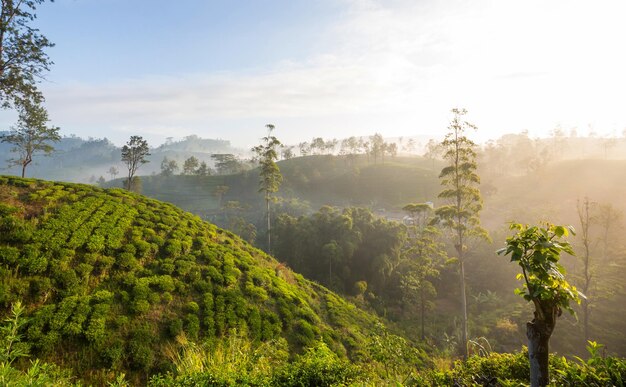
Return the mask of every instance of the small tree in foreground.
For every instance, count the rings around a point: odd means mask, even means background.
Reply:
[[[550,381],[548,368],[549,352],[549,340],[555,328],[556,319],[561,315],[563,308],[574,314],[569,301],[580,303],[580,296],[585,297],[564,279],[565,269],[559,263],[561,252],[575,255],[569,243],[561,239],[573,233],[573,229],[549,224],[544,228],[513,223],[509,227],[518,232],[506,240],[507,246],[497,251],[497,254],[511,255],[511,262],[518,262],[523,272],[516,277],[524,282],[523,287],[515,290],[527,301],[532,301],[535,307],[534,319],[527,323],[528,351],[530,364],[530,376],[531,386],[546,386]]]
[[[131,192],[133,185],[133,178],[139,166],[148,162],[145,158],[150,155],[148,143],[140,136],[131,136],[130,140],[122,147],[122,161],[126,164],[128,171],[128,178],[126,182],[127,189]]]

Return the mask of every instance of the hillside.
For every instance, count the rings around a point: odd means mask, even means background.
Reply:
[[[408,202],[434,200],[439,189],[439,185],[432,161],[417,157],[399,157],[387,160],[383,163],[370,163],[364,155],[356,156],[352,159],[329,155],[316,155],[282,160],[278,164],[284,179],[278,194],[285,198],[295,198],[310,203],[313,210],[327,204],[339,206],[373,206],[377,208],[400,208]],[[229,187],[220,202],[236,201],[249,206],[254,210],[262,205],[262,196],[258,194],[258,171],[254,170],[233,175],[219,176],[142,176],[142,193],[150,197],[176,204],[186,210],[208,217],[221,211],[219,199],[214,193],[217,186]]]
[[[0,315],[6,315],[11,305],[20,299],[25,304],[29,319],[24,334],[36,357],[72,368],[81,375],[103,372],[98,370],[126,371],[136,375],[146,375],[169,370],[170,363],[164,354],[181,334],[192,340],[215,339],[235,330],[258,342],[282,337],[286,339],[292,354],[322,339],[335,353],[352,358],[362,357],[368,333],[377,323],[377,319],[355,307],[338,296],[292,272],[272,258],[233,235],[171,205],[118,189],[105,190],[84,185],[0,176]]]
[[[467,271],[471,297],[469,301],[470,317],[477,323],[477,330],[501,350],[512,350],[525,342],[524,328],[527,320],[527,305],[514,294],[516,267],[494,253],[508,235],[506,224],[512,220],[531,224],[548,221],[580,227],[576,203],[588,196],[597,210],[611,205],[617,215],[625,211],[626,184],[626,162],[622,160],[585,159],[553,161],[540,169],[519,174],[497,173],[488,165],[482,165],[481,188],[484,199],[484,209],[481,216],[483,225],[489,230],[494,242],[476,247]],[[436,175],[441,166],[420,158],[387,160],[384,164],[369,164],[364,157],[351,164],[344,158],[329,156],[310,156],[282,161],[280,166],[285,178],[279,194],[285,196],[292,195],[310,202],[309,212],[314,212],[320,204],[328,203],[336,206],[363,205],[379,214],[398,219],[403,213],[392,211],[401,203],[431,200],[437,204],[436,194],[441,190]],[[620,217],[606,233],[597,222],[592,227],[592,261],[599,290],[592,290],[595,304],[591,327],[594,339],[602,343],[610,343],[608,350],[623,355],[626,345],[623,335],[625,316],[621,307],[625,295],[620,280],[623,275],[626,249]],[[258,236],[264,231],[262,212],[259,207],[263,198],[257,192],[257,176],[252,171],[247,175],[213,176],[204,178],[187,176],[171,177],[167,199],[185,206],[194,204],[193,212],[214,217],[228,227],[228,216],[241,216],[257,224]],[[433,336],[438,338],[443,331],[455,333],[450,317],[458,312],[456,287],[452,286],[458,274],[442,270],[442,278],[437,284],[436,315],[431,316]],[[553,338],[554,349],[563,353],[575,353],[582,356],[585,352],[583,340],[572,340],[572,332],[580,333],[581,321],[565,315],[561,324],[568,328],[557,331]],[[218,198],[212,195],[213,188],[224,184],[230,188],[221,201],[239,200],[257,206],[233,215],[226,213],[221,219],[217,208]],[[567,257],[564,262],[573,283],[581,287],[582,261],[580,257],[584,249],[579,234],[571,240],[579,257]],[[165,186],[167,179],[152,176],[144,186],[144,193],[158,197],[162,194],[152,182],[159,182]],[[275,252],[279,253],[280,237],[292,238],[293,225],[281,228],[281,222],[277,220]],[[511,332],[502,335],[498,320],[514,322]],[[318,265],[328,259],[320,253],[310,266]],[[306,237],[315,242],[315,232],[307,229]],[[328,270],[323,270],[318,279],[328,278]],[[351,282],[343,285],[343,290],[351,291]],[[609,236],[606,249],[600,241]],[[335,283],[334,290],[342,292],[342,287]],[[484,313],[488,304],[494,313]],[[263,247],[263,238],[257,238],[257,243]],[[277,205],[275,214],[285,210]],[[492,300],[484,297],[489,294],[495,295]],[[392,307],[385,309],[388,317]],[[308,244],[298,242],[299,248]],[[290,262],[285,256],[280,259]]]

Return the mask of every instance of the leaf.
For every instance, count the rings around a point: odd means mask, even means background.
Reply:
[[[566,228],[562,226],[555,226],[554,228],[554,232],[557,237],[560,238],[564,236],[567,236],[568,232]]]

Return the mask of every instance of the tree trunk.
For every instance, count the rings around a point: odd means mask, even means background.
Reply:
[[[466,289],[465,282],[464,263],[462,258],[460,261],[460,280],[461,290],[462,312],[462,336],[461,340],[463,347],[463,356],[464,360],[468,360],[468,323],[467,306]]]
[[[527,323],[528,352],[530,365],[530,383],[531,387],[538,387],[547,386],[550,380],[549,373],[549,340],[556,324],[556,317],[558,309],[554,308],[546,319],[541,319],[538,313],[535,311],[535,317],[532,321]]]
[[[424,291],[422,288],[421,299],[421,340],[424,341],[425,339],[425,302]]]
[[[271,227],[270,208],[270,202],[269,198],[266,198],[266,203],[267,223],[268,243],[268,254],[271,255]]]

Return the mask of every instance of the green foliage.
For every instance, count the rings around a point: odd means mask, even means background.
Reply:
[[[546,302],[551,303],[560,308],[573,312],[569,301],[580,303],[580,296],[585,297],[564,279],[565,269],[559,262],[561,252],[574,255],[570,244],[562,239],[573,232],[573,228],[548,224],[545,228],[512,223],[509,228],[516,231],[515,235],[506,239],[507,247],[498,250],[498,254],[511,255],[511,262],[517,262],[523,271],[517,278],[524,281],[523,287],[516,290],[517,294],[521,295],[526,301],[532,301],[538,304]],[[538,313],[542,313],[539,307]]]
[[[284,364],[288,358],[287,343],[281,339],[255,345],[239,332],[231,331],[229,336],[218,340],[216,342],[199,345],[184,340],[179,350],[170,349],[170,357],[174,366],[175,374],[161,375],[154,376],[150,381],[149,386],[192,385],[204,385],[227,386],[237,385],[270,386],[273,371]]]
[[[302,355],[297,357],[295,361],[277,371],[272,380],[272,385],[283,386],[329,386],[348,385],[358,380],[361,370],[357,367],[344,360],[339,359],[337,355],[330,350],[325,343],[319,343],[318,345],[310,348]]]
[[[29,351],[29,347],[27,343],[22,342],[22,335],[19,333],[25,322],[22,317],[24,310],[21,302],[17,301],[12,305],[11,312],[11,316],[4,320],[4,324],[0,328],[0,363],[10,366],[15,360],[21,357],[28,356]]]
[[[18,105],[18,121],[16,126],[12,128],[9,134],[0,136],[0,141],[9,143],[13,145],[12,151],[19,154],[16,158],[9,160],[9,165],[19,165],[22,169],[21,177],[25,177],[25,168],[33,162],[33,156],[37,153],[43,153],[47,155],[54,151],[54,147],[50,143],[60,141],[59,128],[48,125],[48,113],[39,101],[35,101],[23,100]],[[2,80],[2,71],[0,71],[0,80]],[[2,91],[2,85],[0,82],[0,94]],[[3,63],[0,59],[0,67]],[[6,13],[2,12],[3,18]],[[2,25],[0,29],[5,28]]]
[[[472,356],[466,362],[456,361],[452,370],[433,370],[417,373],[405,384],[418,386],[427,385],[453,385],[468,386],[479,385],[520,386],[527,385],[530,376],[528,364],[528,353],[525,347],[524,350],[516,353],[492,353],[485,357],[477,356]],[[590,341],[588,348],[591,357],[585,361],[579,358],[568,360],[564,357],[550,355],[549,364],[552,376],[549,386],[623,386],[626,382],[626,360],[614,357],[602,356],[598,353],[599,345]]]
[[[279,259],[307,277],[313,279],[334,290],[345,293],[351,293],[356,282],[365,280],[369,292],[380,295],[385,293],[391,285],[388,281],[401,259],[401,248],[406,240],[406,228],[398,223],[375,217],[370,210],[363,208],[346,208],[341,211],[337,209],[326,206],[310,216],[302,216],[298,218],[282,214],[277,220],[275,230],[276,240],[274,252]]]
[[[262,144],[251,149],[257,156],[260,167],[260,172],[259,191],[265,194],[266,201],[267,201],[271,194],[277,192],[282,180],[282,176],[276,162],[278,158],[277,148],[282,145],[277,138],[271,134],[275,127],[271,124],[267,124],[266,127],[268,130],[268,135],[262,138]]]
[[[422,350],[410,344],[406,339],[391,333],[382,326],[377,326],[376,330],[369,335],[368,339],[367,352],[363,362],[381,378],[388,381],[394,380],[399,381],[407,380],[418,369],[422,369],[429,364],[426,353]]]
[[[226,338],[234,328],[256,345],[281,339],[287,343],[289,353],[294,354],[323,338],[340,357],[356,357],[366,343],[366,331],[375,324],[375,319],[322,287],[305,280],[271,258],[230,234],[162,202],[154,201],[120,189],[104,190],[95,187],[64,183],[56,183],[7,177],[0,185],[0,190],[20,190],[8,203],[0,203],[0,312],[7,311],[16,300],[22,299],[29,318],[20,331],[34,356],[42,356],[76,370],[81,377],[94,378],[94,384],[102,384],[108,371],[126,373],[131,380],[169,370],[165,347],[182,335],[197,342],[215,342]]]
[[[441,144],[444,160],[448,163],[441,171],[439,177],[443,189],[438,196],[445,204],[435,210],[438,222],[442,224],[444,228],[450,229],[457,237],[455,244],[460,260],[464,258],[463,254],[466,249],[467,239],[475,237],[488,239],[487,231],[480,226],[479,213],[482,209],[483,202],[478,186],[480,182],[480,178],[477,173],[477,161],[476,144],[465,135],[466,130],[477,129],[474,125],[462,119],[463,115],[467,114],[466,110],[452,109],[454,116],[450,124],[445,138]]]
[[[21,105],[25,103],[39,102],[44,99],[36,85],[48,70],[52,62],[44,51],[47,47],[53,47],[52,43],[35,28],[29,25],[36,17],[35,11],[37,6],[45,2],[45,0],[28,0],[19,2],[7,1],[2,3],[2,12],[0,18],[0,108],[9,108]]]
[[[31,361],[29,368],[24,371],[14,368],[13,363],[20,358],[29,356],[29,347],[28,343],[22,341],[24,336],[19,332],[26,322],[23,316],[24,310],[21,302],[17,301],[12,306],[10,316],[4,320],[2,325],[0,325],[0,385],[7,386],[68,386],[72,385],[69,372],[60,368],[53,364],[41,363],[39,360]]]

